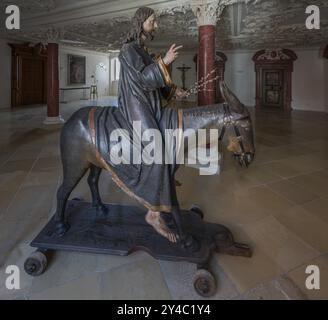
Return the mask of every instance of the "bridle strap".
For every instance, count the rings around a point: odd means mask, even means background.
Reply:
[[[235,124],[234,126],[234,130],[237,138],[241,138],[241,135],[239,129]],[[242,140],[243,139],[238,139],[239,145],[242,151],[242,154],[245,154],[245,151],[244,146]]]

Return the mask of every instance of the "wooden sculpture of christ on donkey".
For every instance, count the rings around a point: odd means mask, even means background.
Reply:
[[[55,217],[55,232],[60,238],[69,230],[68,217],[64,214],[69,195],[87,171],[90,169],[88,180],[92,196],[92,204],[102,216],[107,216],[108,208],[101,201],[98,187],[99,175],[103,168],[110,173],[113,181],[125,192],[147,208],[145,220],[159,234],[172,243],[179,243],[184,247],[195,249],[198,245],[194,236],[186,233],[177,197],[174,175],[186,151],[183,140],[190,137],[185,132],[214,131],[216,143],[226,137],[229,142],[227,148],[241,165],[248,165],[254,158],[254,149],[252,123],[248,110],[227,87],[224,83],[219,84],[226,103],[202,107],[197,107],[186,110],[162,107],[161,97],[169,100],[174,97],[181,98],[188,96],[187,92],[173,84],[168,69],[171,63],[177,59],[180,47],[173,44],[163,58],[159,56],[154,59],[148,52],[144,42],[152,39],[157,26],[154,11],[146,6],[137,10],[133,18],[131,28],[119,54],[121,66],[118,96],[118,108],[102,107],[88,107],[79,109],[67,122],[61,132],[61,155],[63,166],[63,182],[57,193],[57,207]],[[123,161],[116,161],[115,153],[123,153]],[[178,132],[178,137],[173,133],[171,139],[167,139],[167,132]],[[160,154],[160,161],[153,157],[151,153]],[[197,143],[201,138],[197,133]],[[176,225],[172,229],[172,222]],[[170,217],[164,214],[171,213]],[[123,147],[127,144],[128,148]]]
[[[164,137],[164,129],[181,127],[177,114],[171,110],[162,108],[161,97],[170,100],[175,96],[179,98],[184,97],[186,92],[173,84],[168,69],[171,63],[177,59],[179,49],[183,46],[176,46],[174,43],[164,57],[153,60],[145,46],[145,41],[153,40],[155,32],[158,26],[153,8],[141,7],[136,12],[133,18],[132,27],[122,48],[119,57],[121,68],[118,96],[118,105],[127,121],[126,125],[132,127],[134,121],[141,121],[141,132],[150,129],[159,129]],[[155,228],[155,230],[172,242],[177,242],[177,235],[168,228],[161,216],[160,212],[172,212],[172,207],[178,206],[174,180],[174,173],[176,169],[174,164],[158,164],[146,165],[142,164],[128,169],[127,177],[135,187],[134,192],[141,198],[149,211],[146,215],[146,221]]]
[[[177,57],[180,46],[172,45],[164,57],[153,58],[147,51],[145,42],[152,39],[157,26],[154,10],[143,6],[134,14],[131,29],[119,54],[121,66],[118,97],[118,107],[86,107],[78,109],[65,124],[61,131],[60,144],[63,173],[63,181],[57,192],[57,206],[55,215],[30,245],[39,248],[24,262],[24,270],[35,277],[45,271],[47,263],[46,252],[54,250],[68,250],[119,255],[126,255],[138,250],[145,250],[157,259],[191,262],[198,265],[193,281],[196,292],[205,297],[214,296],[216,285],[215,278],[209,270],[209,262],[213,252],[250,257],[252,252],[249,246],[235,241],[229,229],[222,225],[204,222],[202,209],[194,205],[187,211],[180,211],[176,190],[175,172],[186,156],[185,140],[190,140],[197,130],[197,144],[206,144],[207,129],[214,134],[214,143],[222,142],[241,166],[247,167],[253,161],[255,153],[251,115],[247,109],[229,89],[224,82],[220,82],[220,90],[225,103],[184,109],[166,108],[162,106],[161,98],[168,100],[187,96],[195,90],[206,89],[206,84],[214,80],[215,69],[193,88],[185,91],[172,83],[168,68]],[[141,208],[102,203],[99,191],[99,178],[102,170],[107,170],[118,187],[145,207],[145,212]],[[88,182],[92,197],[92,204],[76,199],[68,201],[70,194],[89,170]]]

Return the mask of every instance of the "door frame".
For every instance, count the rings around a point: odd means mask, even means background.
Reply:
[[[252,59],[255,63],[256,81],[256,109],[263,109],[263,80],[262,75],[264,69],[276,69],[283,70],[283,111],[291,111],[292,91],[292,80],[293,64],[296,59],[297,61],[297,56],[292,50],[286,49],[276,49],[272,50],[267,49],[256,52]]]

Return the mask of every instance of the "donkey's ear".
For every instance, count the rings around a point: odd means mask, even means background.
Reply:
[[[232,93],[230,89],[229,89],[224,81],[220,81],[219,85],[221,93],[222,96],[225,101],[231,108],[234,112],[242,114],[244,112],[245,108],[245,107],[239,100],[235,95],[236,94]]]

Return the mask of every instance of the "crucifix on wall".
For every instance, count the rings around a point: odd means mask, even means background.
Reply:
[[[178,70],[181,71],[182,87],[183,90],[187,90],[185,84],[186,76],[186,72],[192,68],[190,67],[185,66],[185,64],[183,64],[182,67],[177,67]]]

